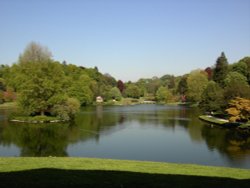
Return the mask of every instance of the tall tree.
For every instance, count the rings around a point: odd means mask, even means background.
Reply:
[[[187,79],[187,84],[188,88],[187,95],[188,100],[194,102],[200,102],[201,98],[201,96],[204,90],[207,86],[208,82],[208,79],[206,73],[200,70],[195,70],[190,73]]]
[[[49,60],[51,60],[52,54],[48,49],[48,48],[43,46],[38,43],[34,42],[32,42],[28,44],[24,52],[24,53],[19,56],[19,61],[20,63],[35,62],[45,62]]]
[[[181,77],[181,79],[178,84],[177,90],[181,95],[185,95],[186,94],[188,89],[187,82],[187,77],[189,76],[185,75]]]
[[[228,62],[226,57],[223,51],[220,56],[220,57],[217,58],[214,71],[213,74],[213,80],[218,83],[219,83],[220,86],[224,87],[224,80],[228,72]]]
[[[45,49],[41,46],[32,44],[27,47],[24,52],[20,57],[19,62],[15,67],[15,78],[18,78],[20,86],[19,87],[20,95],[18,99],[19,104],[24,111],[29,115],[35,114],[36,115],[46,115],[47,113],[52,114],[56,107],[60,105],[60,109],[57,114],[60,117],[62,114],[59,113],[67,113],[68,117],[72,117],[73,113],[75,113],[79,107],[78,105],[78,101],[74,99],[70,100],[66,94],[65,75],[63,71],[62,66],[59,62],[54,62],[47,53],[47,48]]]
[[[123,92],[125,88],[125,87],[124,83],[120,80],[118,80],[117,85],[117,87],[120,91],[120,93],[124,93]]]

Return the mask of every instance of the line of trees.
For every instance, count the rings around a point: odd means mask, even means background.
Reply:
[[[199,69],[191,72],[182,76],[176,76],[167,74],[159,78],[155,77],[146,79],[142,78],[135,82],[128,82],[118,81],[109,74],[103,74],[99,72],[97,67],[93,68],[87,68],[70,64],[65,61],[61,63],[52,59],[52,53],[46,48],[37,43],[31,42],[26,48],[19,58],[17,63],[11,66],[5,65],[0,65],[0,103],[16,100],[29,116],[34,114],[43,115],[49,114],[59,116],[65,119],[71,118],[79,106],[93,104],[97,96],[101,96],[105,101],[114,100],[118,101],[125,97],[138,99],[142,97],[145,100],[152,100],[162,103],[177,102],[181,101],[186,102],[198,103],[200,108],[206,111],[211,111],[224,113],[229,107],[230,102],[238,97],[245,99],[250,99],[250,57],[245,57],[237,62],[229,64],[223,51],[219,57],[218,57],[214,65],[203,70]]]

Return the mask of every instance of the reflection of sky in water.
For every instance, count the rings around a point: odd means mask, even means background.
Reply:
[[[232,131],[214,127],[214,128],[205,125],[198,119],[199,111],[194,108],[188,108],[177,106],[151,105],[137,105],[133,106],[105,106],[89,107],[83,108],[77,117],[75,125],[60,125],[47,128],[43,126],[37,129],[26,126],[9,125],[5,120],[0,121],[4,126],[0,126],[0,156],[17,156],[22,155],[27,156],[35,154],[34,156],[65,156],[92,157],[139,160],[160,161],[183,163],[188,163],[245,168],[250,168],[250,148],[248,139],[249,135],[242,139],[240,135]],[[243,144],[244,148],[240,144],[236,147],[232,147],[231,143]],[[34,143],[28,140],[36,139]],[[3,116],[0,109],[0,118]]]
[[[4,157],[11,156],[18,157],[20,154],[20,149],[16,146],[13,144],[7,146],[5,145],[0,145],[0,156]]]

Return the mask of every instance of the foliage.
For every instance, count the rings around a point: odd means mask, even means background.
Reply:
[[[121,100],[122,96],[120,91],[117,87],[113,87],[109,92],[109,99],[113,99],[119,101]]]
[[[226,102],[227,100],[227,102],[235,98],[235,97],[250,98],[250,89],[249,85],[245,84],[243,84],[237,81],[232,79],[227,85],[224,89],[224,98]]]
[[[230,101],[229,103],[230,107],[225,111],[231,116],[229,120],[233,122],[238,121],[250,121],[250,101],[249,99],[239,98],[241,97],[236,97],[236,98]]]
[[[225,105],[224,101],[223,90],[217,83],[213,81],[209,81],[208,85],[207,86],[203,92],[201,96],[201,101],[199,104],[199,106],[203,111],[208,112],[214,111],[215,112],[221,112],[223,107],[223,105]]]
[[[192,71],[189,75],[187,79],[187,84],[188,88],[187,95],[189,101],[195,102],[199,102],[201,100],[201,96],[203,92],[207,86],[208,82],[208,79],[206,73],[199,70],[195,70],[197,71]]]
[[[207,67],[205,70],[206,74],[207,72],[208,80],[212,80],[213,71],[211,67]]]
[[[125,87],[124,83],[120,80],[118,80],[117,85],[117,87],[120,91],[120,93],[123,93],[125,89]]]
[[[134,84],[128,84],[126,87],[126,96],[128,97],[135,98],[139,98],[140,96],[140,90],[138,86]]]
[[[181,79],[178,84],[177,90],[181,95],[185,95],[186,94],[188,90],[187,79],[187,77],[189,76],[185,75],[181,77]]]
[[[39,44],[35,42],[32,42],[28,44],[23,54],[20,55],[19,60],[20,63],[25,63],[34,62],[32,63],[39,62],[46,62],[50,60],[51,60],[52,54],[48,49],[49,48],[44,47]]]
[[[229,86],[231,83],[235,82],[241,85],[248,85],[247,80],[247,78],[245,76],[238,72],[234,71],[233,72],[229,72],[226,77],[224,81],[225,85],[225,86]]]
[[[225,52],[222,52],[220,57],[217,58],[214,71],[213,72],[213,80],[218,83],[219,83],[220,86],[224,86],[224,80],[228,72],[228,62],[226,57],[224,53]]]
[[[79,100],[82,106],[83,105],[87,105],[92,103],[93,101],[93,93],[91,89],[90,88],[91,84],[90,86],[92,80],[90,79],[88,75],[81,75],[79,79],[80,80],[72,81],[70,80],[68,84],[70,85],[68,89],[67,88],[67,93],[69,97],[73,97]]]
[[[149,81],[146,86],[147,92],[155,95],[156,93],[156,92],[161,85],[161,81],[158,77],[154,77],[151,79],[147,81]]]
[[[0,91],[0,104],[3,104],[4,102],[4,96],[3,91]]]
[[[175,86],[175,77],[173,75],[169,75],[167,74],[163,76],[160,78],[160,79],[162,83],[161,85],[162,85],[168,88],[169,89],[173,89]]]
[[[31,114],[32,113],[43,115],[47,112],[49,112],[52,107],[56,104],[60,103],[65,100],[64,91],[64,74],[59,64],[51,61],[46,62],[25,63],[25,68],[28,68],[28,71],[22,71],[22,65],[20,65],[20,71],[18,76],[22,77],[23,82],[20,86],[21,91],[20,92],[20,96],[18,100],[21,107]]]
[[[165,87],[161,86],[157,91],[156,93],[156,97],[157,101],[162,102],[167,102],[165,103],[170,102],[171,102],[173,98],[172,93]]]
[[[50,54],[47,49],[35,43],[31,43],[20,56],[18,64],[14,66],[13,70],[15,73],[13,80],[20,94],[18,101],[20,106],[26,114],[31,115],[51,115],[53,110],[57,107],[63,105],[63,110],[59,111],[63,114],[60,114],[58,109],[56,115],[61,117],[64,116],[67,120],[73,116],[72,113],[75,111],[70,108],[73,108],[71,104],[72,103],[74,104],[70,98],[69,100],[66,94],[66,78],[61,64],[50,59]],[[75,105],[76,106],[79,108],[79,106]]]
[[[237,72],[246,77],[247,77],[249,72],[247,64],[243,61],[239,61],[239,62],[232,64],[232,69],[231,67],[232,71],[231,69],[232,72]]]
[[[67,120],[74,119],[75,114],[77,113],[80,107],[80,103],[77,99],[73,98],[68,98],[66,101],[60,104],[55,104],[52,110],[52,114],[59,117],[62,120]]]
[[[240,71],[238,67],[237,70],[239,70],[243,75],[247,77],[248,82],[250,85],[250,57],[244,57],[243,59],[239,60],[240,68]],[[246,67],[244,65],[240,64],[240,63],[244,63],[248,66],[247,67],[244,71],[243,69]]]

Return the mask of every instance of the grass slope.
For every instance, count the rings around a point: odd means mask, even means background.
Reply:
[[[17,103],[15,102],[5,102],[7,103],[0,104],[0,109],[5,109],[16,108],[17,107]]]
[[[29,158],[0,158],[0,187],[80,187],[84,186],[93,187],[249,187],[250,181],[250,170],[229,168],[201,166],[199,165],[180,164],[153,162],[132,161],[122,160],[83,158],[63,158],[57,157]]]

